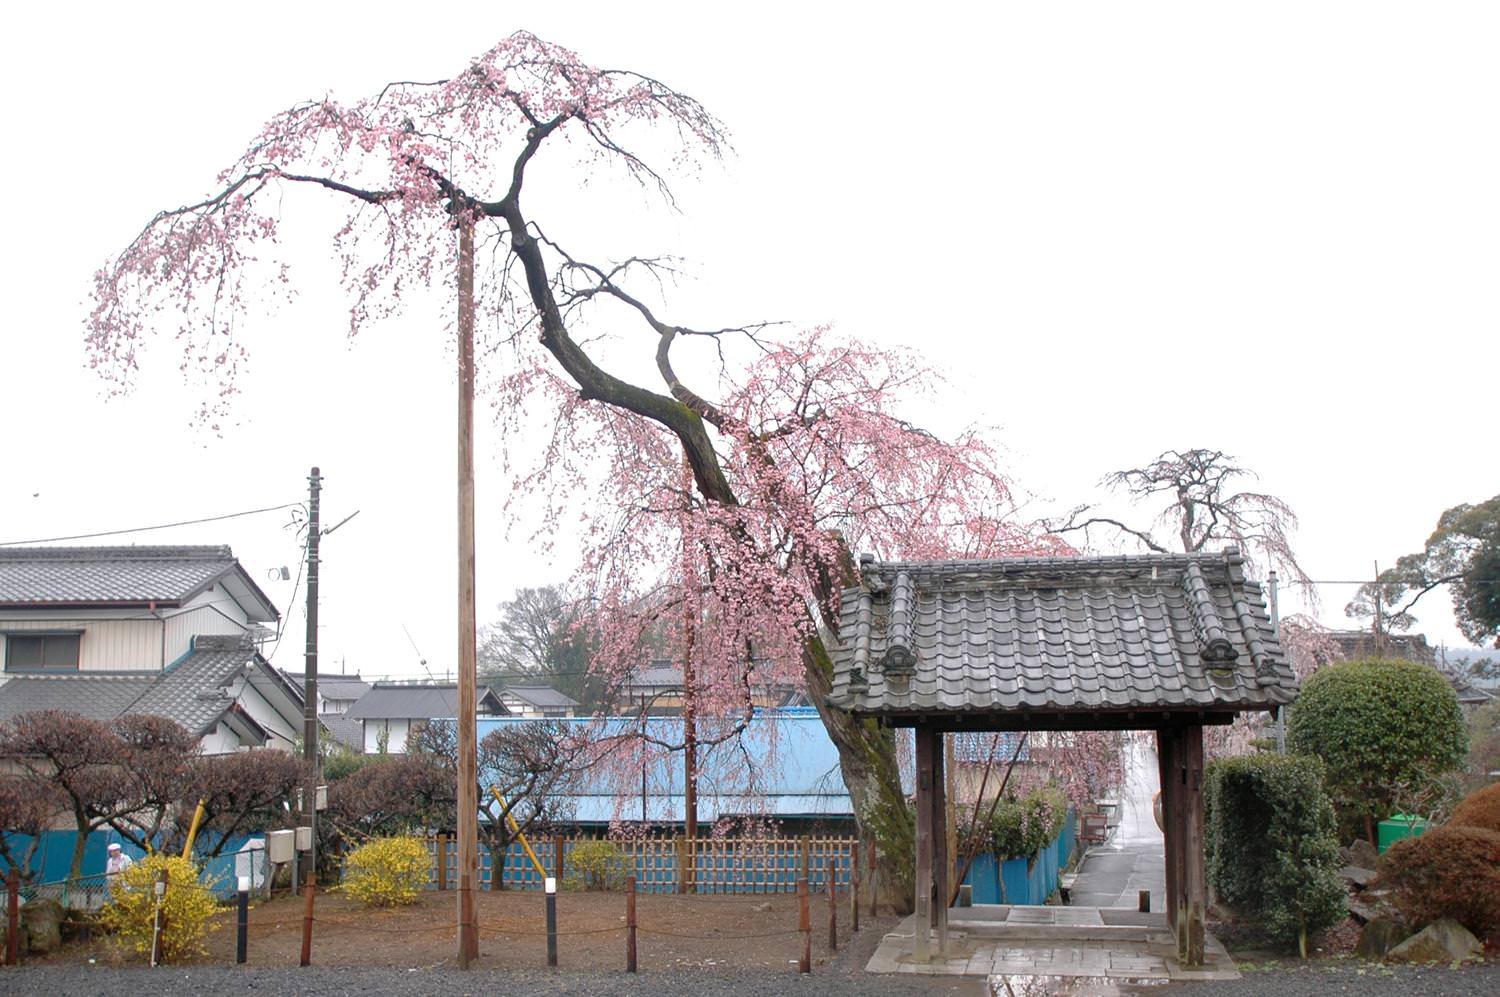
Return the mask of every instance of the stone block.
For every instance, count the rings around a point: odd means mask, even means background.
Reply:
[[[1387,960],[1395,962],[1422,963],[1434,962],[1447,963],[1483,959],[1483,947],[1479,940],[1461,924],[1450,918],[1443,918],[1434,922],[1390,950],[1386,956]]]

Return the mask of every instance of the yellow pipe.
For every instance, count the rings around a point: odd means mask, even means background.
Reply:
[[[205,813],[206,800],[200,799],[195,810],[182,854],[182,858],[186,859],[190,858],[192,848],[200,825]]]
[[[498,788],[492,785],[490,790],[502,808],[509,827],[519,840],[538,874],[544,881],[547,877],[547,872],[540,862],[524,834],[520,831],[519,827]]]

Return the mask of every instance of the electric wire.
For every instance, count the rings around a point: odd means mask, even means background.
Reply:
[[[190,525],[220,521],[268,512],[277,511],[302,505],[300,501],[213,516],[162,524],[65,536],[0,542],[0,547],[21,546],[113,536],[152,531]]]

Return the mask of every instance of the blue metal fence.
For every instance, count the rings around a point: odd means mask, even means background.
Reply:
[[[1061,871],[1066,868],[1076,846],[1075,815],[1070,812],[1057,838],[1031,858],[1014,859],[998,862],[993,854],[985,853],[977,855],[964,882],[972,887],[972,902],[979,904],[1043,905],[1057,888]]]

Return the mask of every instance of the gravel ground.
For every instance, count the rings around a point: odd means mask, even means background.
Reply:
[[[150,969],[51,965],[0,971],[0,992],[22,995],[114,995],[123,993],[200,995],[281,994],[334,995],[406,994],[427,996],[434,993],[544,997],[561,994],[630,997],[777,997],[784,994],[829,995],[833,997],[914,997],[931,994],[946,997],[983,997],[988,992],[982,980],[932,977],[884,977],[865,974],[838,963],[820,967],[813,974],[688,971],[638,974],[574,972],[413,970],[328,968],[239,970],[214,966]],[[1125,988],[1124,993],[1142,995],[1202,994],[1206,997],[1289,997],[1293,995],[1359,994],[1363,997],[1492,996],[1500,992],[1500,962],[1456,970],[1444,967],[1390,969],[1376,965],[1342,963],[1253,970],[1242,981]],[[1098,981],[1078,981],[1063,990],[1049,985],[1026,987],[1014,980],[1016,997],[1055,993],[1082,995],[1122,992]]]

